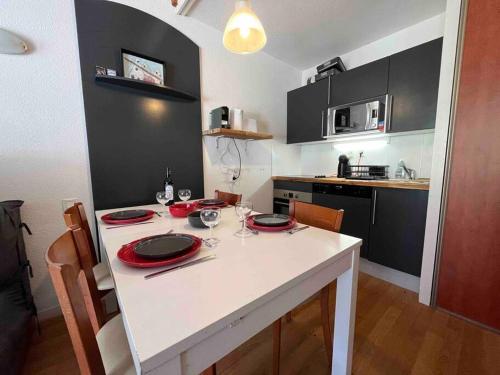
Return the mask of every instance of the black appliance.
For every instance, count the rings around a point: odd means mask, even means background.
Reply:
[[[273,192],[273,213],[289,215],[289,201],[292,199],[308,203],[312,203],[312,193],[300,191],[284,189],[279,189],[275,188]]]
[[[366,258],[368,255],[368,243],[369,239],[372,187],[335,184],[329,184],[313,183],[312,203],[319,205],[336,209],[344,209],[344,214],[340,233],[360,238],[364,241],[361,247],[361,256]]]
[[[321,64],[316,68],[318,73],[320,73],[325,72],[325,71],[334,69],[340,73],[346,71],[345,65],[343,63],[341,58],[340,57],[336,57],[334,58],[329,60]]]
[[[226,106],[221,106],[223,107],[216,108],[211,111],[210,112],[210,121],[209,128],[212,129],[221,128],[225,128],[229,129],[230,128],[229,117],[229,108]]]
[[[339,156],[339,160],[337,173],[337,177],[341,178],[345,178],[347,174],[349,165],[349,158],[345,155],[343,154]]]

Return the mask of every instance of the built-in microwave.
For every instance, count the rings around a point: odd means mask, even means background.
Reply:
[[[384,133],[389,127],[391,103],[391,96],[386,95],[365,100],[334,107],[328,109],[326,133],[323,128],[323,138],[329,138],[344,135],[351,135],[371,133]]]

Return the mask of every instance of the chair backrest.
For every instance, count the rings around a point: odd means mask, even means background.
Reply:
[[[92,266],[97,265],[97,258],[91,231],[85,211],[83,204],[80,202],[78,202],[64,211],[64,219],[66,224],[68,228],[72,226],[78,226],[83,229],[88,238],[89,248],[89,254],[86,254],[86,256],[90,256]]]
[[[73,227],[57,239],[49,248],[46,254],[46,260],[48,268],[70,336],[80,370],[82,374],[105,374],[104,368],[101,356],[95,336],[97,325],[99,329],[101,324],[97,321],[99,305],[94,305],[92,301],[92,294],[98,292],[88,282],[79,260],[77,252],[77,242],[87,239],[81,229]],[[74,237],[80,236],[79,241]]]
[[[225,200],[224,201],[231,205],[235,205],[236,203],[241,201],[242,197],[242,194],[236,194],[227,192],[223,192],[218,190],[215,190],[215,199]]]
[[[296,218],[298,222],[334,232],[340,232],[344,211],[343,209],[339,210],[293,200],[290,200],[289,211],[290,215]]]

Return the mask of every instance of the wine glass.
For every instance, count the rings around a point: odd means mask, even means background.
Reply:
[[[178,191],[178,195],[180,199],[184,202],[189,200],[191,197],[191,191],[188,189],[181,189]]]
[[[253,209],[253,204],[249,201],[242,201],[235,204],[235,210],[237,215],[242,222],[242,228],[234,234],[239,237],[247,237],[253,234],[251,230],[246,227],[246,220],[250,215]]]
[[[217,243],[218,241],[217,239],[212,237],[213,227],[219,224],[221,215],[221,208],[210,207],[208,208],[203,208],[200,213],[200,218],[203,223],[210,228],[210,238],[204,240],[210,243]]]
[[[165,206],[169,201],[170,200],[165,191],[161,191],[156,193],[156,199],[158,203],[159,203],[163,206]],[[160,211],[159,213],[160,215],[164,214],[165,216],[167,215],[167,211]]]

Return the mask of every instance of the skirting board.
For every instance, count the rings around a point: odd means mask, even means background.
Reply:
[[[55,306],[50,308],[39,311],[38,312],[38,319],[41,321],[47,320],[58,316],[62,315],[61,311],[60,306]]]
[[[360,258],[359,270],[372,276],[378,278],[396,285],[403,288],[419,293],[420,278],[406,273],[371,262],[363,258]]]

